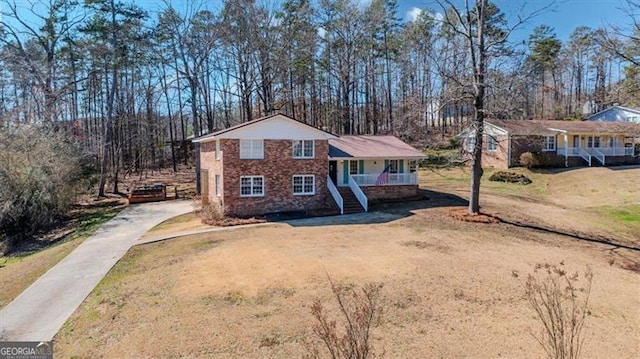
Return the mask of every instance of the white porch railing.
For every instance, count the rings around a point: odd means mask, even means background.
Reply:
[[[413,185],[418,184],[417,177],[417,172],[412,173],[406,173],[388,174],[388,179],[384,185]],[[376,183],[380,174],[365,174],[351,175],[355,181],[359,186],[376,186]]]
[[[592,154],[597,160],[601,162],[602,165],[605,165],[605,154],[601,152],[598,148],[593,148],[592,150]]]
[[[365,212],[369,211],[368,210],[368,200],[366,196],[355,180],[352,175],[350,175],[348,181],[349,186],[352,191],[362,206]]]
[[[340,213],[343,214],[344,210],[343,199],[335,185],[329,176],[327,176],[327,186],[331,194],[334,199],[340,210]]]
[[[607,156],[632,156],[633,154],[633,147],[613,147],[609,148],[598,148],[599,151],[603,154]]]
[[[591,165],[591,157],[590,153],[586,151],[582,148],[578,148],[578,155],[584,159],[588,164],[590,167]]]
[[[580,150],[583,150],[592,155],[595,152],[592,150],[597,150],[601,153],[606,156],[633,156],[633,147],[606,147],[590,148],[572,147],[568,147],[566,150],[567,155],[570,157],[581,157]],[[565,152],[565,148],[557,148],[557,154],[564,156]]]

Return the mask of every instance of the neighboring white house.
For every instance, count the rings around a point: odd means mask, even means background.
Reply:
[[[619,121],[640,123],[640,110],[616,105],[591,115],[587,117],[587,120],[592,121]]]

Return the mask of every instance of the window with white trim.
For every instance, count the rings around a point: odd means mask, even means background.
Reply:
[[[240,142],[240,159],[264,159],[264,143],[262,139],[255,140],[251,140],[241,139]]]
[[[349,163],[349,171],[350,175],[357,175],[358,173],[358,160],[350,160]]]
[[[216,140],[215,143],[215,158],[216,160],[220,160],[220,140]]]
[[[593,147],[598,148],[600,147],[600,140],[601,140],[600,136],[595,136],[594,139],[593,143]]]
[[[293,154],[293,158],[314,158],[314,140],[293,140],[292,142]]]
[[[476,140],[475,135],[468,135],[467,139],[466,140],[466,148],[468,152],[473,152],[474,149],[476,144]]]
[[[257,197],[264,196],[264,176],[242,176],[240,179],[240,197]]]
[[[398,160],[389,160],[389,173],[398,173]]]
[[[315,175],[295,175],[292,177],[293,191],[293,195],[315,195]]]
[[[215,176],[215,190],[216,196],[221,196],[222,190],[221,176],[217,174]]]
[[[556,137],[554,136],[545,136],[543,140],[543,151],[554,151],[556,148]]]
[[[487,150],[492,152],[497,150],[497,143],[498,145],[496,138],[492,136],[488,136],[487,143]]]

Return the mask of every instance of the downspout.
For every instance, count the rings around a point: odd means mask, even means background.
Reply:
[[[568,135],[565,131],[564,135],[564,139],[565,145],[564,147],[565,151],[565,167],[568,167]]]
[[[507,131],[507,136],[508,154],[508,168],[511,168],[512,166],[512,158],[511,156],[512,152],[511,141],[511,137],[509,133]]]

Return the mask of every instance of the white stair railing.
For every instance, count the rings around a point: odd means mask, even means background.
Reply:
[[[597,160],[601,162],[602,165],[605,165],[605,155],[599,150],[595,148],[593,150],[593,155]]]
[[[358,185],[354,178],[350,175],[348,179],[348,183],[350,188],[362,206],[365,212],[369,211],[368,210],[368,200],[366,196],[362,190]]]
[[[341,214],[344,214],[344,208],[343,199],[341,195],[333,182],[329,176],[327,176],[327,186],[332,196],[339,208]]]
[[[579,152],[579,156],[585,160],[588,164],[590,167],[591,165],[591,156],[588,152],[581,148],[578,148]]]

